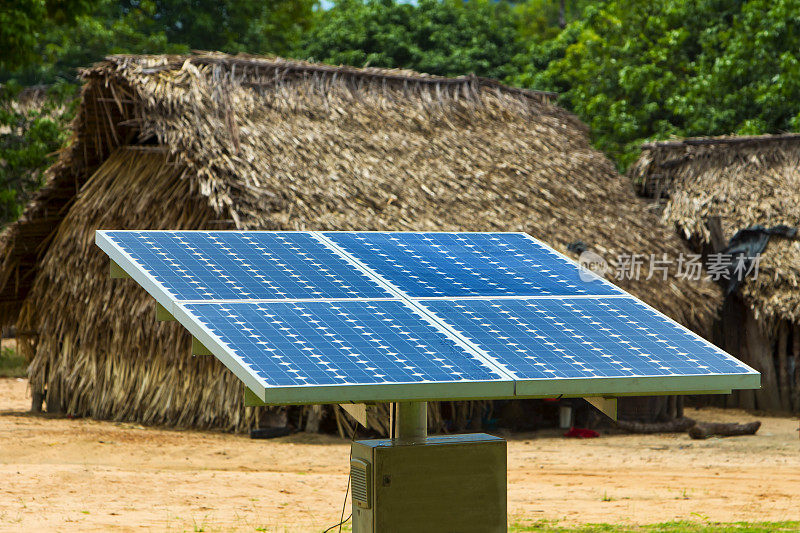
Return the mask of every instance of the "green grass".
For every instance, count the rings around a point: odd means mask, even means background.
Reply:
[[[6,347],[0,351],[0,377],[25,377],[27,374],[27,364],[23,356],[17,353],[14,349]]]
[[[640,526],[632,526],[609,524],[591,524],[575,527],[559,527],[557,521],[542,520],[528,524],[514,523],[509,528],[510,533],[534,532],[551,533],[691,533],[751,533],[794,532],[800,530],[800,521],[782,522],[747,522],[721,523],[705,521],[701,522],[688,521],[670,522]]]

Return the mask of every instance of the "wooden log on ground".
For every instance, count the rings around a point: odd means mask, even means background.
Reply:
[[[620,429],[633,433],[647,434],[664,433],[679,433],[684,432],[696,424],[694,420],[686,417],[682,417],[667,422],[657,423],[652,423],[632,422],[620,420],[616,421],[616,426]]]
[[[761,421],[757,421],[745,424],[729,423],[699,423],[690,428],[688,432],[690,437],[694,439],[705,439],[714,436],[729,436],[752,435],[756,433],[760,427]]]

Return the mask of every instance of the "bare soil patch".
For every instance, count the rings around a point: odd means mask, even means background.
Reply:
[[[331,436],[300,434],[268,441],[221,433],[166,430],[124,423],[31,416],[26,380],[0,378],[0,524],[0,531],[78,530],[83,531],[193,531],[320,531],[338,521],[347,481],[349,442]],[[509,518],[512,523],[523,524],[556,519],[561,526],[594,523],[644,524],[677,520],[716,521],[720,522],[800,520],[800,443],[796,418],[758,417],[764,423],[757,436],[693,441],[686,435],[602,435],[599,439],[569,440],[552,430],[509,436]],[[706,409],[686,414],[703,421],[749,421],[757,418],[742,411]]]

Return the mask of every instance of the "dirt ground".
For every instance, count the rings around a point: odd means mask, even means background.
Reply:
[[[26,414],[30,404],[25,380],[1,379],[0,392],[0,531],[96,531],[112,529],[126,531],[321,531],[339,520],[346,485],[349,446],[346,441],[328,436],[301,434],[269,441],[251,440],[245,436],[206,432],[163,430],[122,423],[48,418]],[[509,436],[509,522],[523,524],[556,519],[559,525],[594,523],[646,524],[673,520],[720,521],[775,521],[800,519],[800,442],[797,419],[760,417],[764,425],[756,436],[692,441],[685,435],[632,436],[611,434],[588,440],[569,440],[553,430]],[[744,412],[707,409],[686,413],[693,418],[712,421],[749,421],[756,418]]]

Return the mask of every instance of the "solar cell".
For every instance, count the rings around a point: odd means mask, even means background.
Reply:
[[[581,279],[579,266],[548,247],[523,234],[513,233],[411,233],[389,232],[322,232],[323,236],[337,245],[373,271],[411,297],[510,296],[618,295],[624,292],[598,277],[587,281]]]
[[[147,273],[170,298],[176,300],[237,300],[260,299],[347,298],[378,298],[391,296],[388,292],[332,251],[309,233],[293,232],[197,232],[175,231],[106,231],[104,235],[107,252],[123,252],[124,257],[117,259],[121,263],[128,257],[142,271]]]
[[[339,386],[344,387],[374,385],[385,395],[400,394],[387,389],[385,385],[466,384],[480,382],[478,388],[450,388],[450,397],[470,397],[482,390],[486,394],[513,395],[513,383],[488,365],[458,341],[453,339],[402,301],[376,301],[225,303],[192,303],[179,306],[187,318],[201,326],[207,335],[204,341],[225,351],[232,370],[251,374],[265,388],[267,401],[286,401],[286,394],[270,389]],[[346,395],[327,398],[329,402],[357,398]],[[362,391],[368,399],[375,399],[376,392]],[[417,394],[426,394],[423,387]],[[201,330],[194,334],[202,337]]]
[[[421,300],[423,305],[498,362],[511,375],[518,380],[518,392],[532,393],[536,387],[520,388],[520,383],[527,380],[541,380],[554,381],[576,379],[588,382],[594,379],[617,378],[631,378],[618,381],[619,392],[654,392],[660,389],[640,378],[724,377],[735,377],[716,381],[720,391],[741,382],[757,386],[758,373],[703,339],[685,329],[632,297],[607,297],[576,299],[533,299]],[[707,389],[714,379],[688,381]]]

